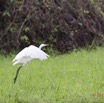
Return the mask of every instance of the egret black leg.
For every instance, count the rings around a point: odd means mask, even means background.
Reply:
[[[19,70],[20,70],[22,66],[20,66],[17,70],[16,75],[14,79],[14,83],[15,83],[18,76]]]

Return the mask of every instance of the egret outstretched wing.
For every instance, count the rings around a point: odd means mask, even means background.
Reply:
[[[27,55],[28,47],[24,48],[21,52],[19,52],[13,60],[12,62],[14,62],[23,57]]]
[[[49,55],[45,53],[45,52],[38,48],[32,45],[28,47],[28,56],[29,56],[33,59],[39,58],[37,59],[43,60],[48,59],[46,58],[50,56]]]
[[[43,60],[47,59],[47,58],[49,55],[45,53],[45,52],[33,45],[30,46],[25,48],[20,52],[17,54],[13,61],[13,65],[20,63],[21,64],[25,64],[29,61],[33,59],[38,59]]]

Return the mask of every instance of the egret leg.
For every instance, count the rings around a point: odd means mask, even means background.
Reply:
[[[17,70],[16,75],[14,79],[14,84],[16,81],[18,76],[19,70],[20,70],[22,66],[20,66]]]

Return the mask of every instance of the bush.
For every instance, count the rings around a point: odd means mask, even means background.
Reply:
[[[50,48],[64,52],[82,47],[86,47],[90,45],[92,46],[95,44],[101,45],[103,42],[104,25],[104,21],[103,8],[100,8],[100,5],[97,5],[97,1],[85,0],[34,0],[10,0],[2,0],[3,3],[0,3],[1,4],[0,8],[2,8],[1,11],[0,21],[1,19],[0,26],[1,31],[0,34],[0,49],[5,49],[6,51],[10,51],[13,49],[22,49],[27,46],[31,44],[34,44],[38,46],[39,44],[44,43],[48,43],[50,44]]]

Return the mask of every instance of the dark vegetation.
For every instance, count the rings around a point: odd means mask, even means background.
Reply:
[[[76,48],[88,47],[92,48],[95,45],[102,45],[104,41],[104,5],[104,1],[102,0],[52,0],[0,0],[0,50],[5,50],[9,52],[14,49],[22,49],[27,46],[31,44],[37,45],[37,46],[41,44],[42,43],[46,43],[50,44],[50,50],[52,49],[64,52],[71,50],[78,49]]]

